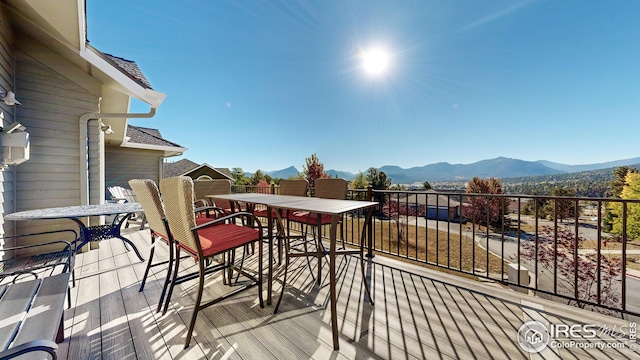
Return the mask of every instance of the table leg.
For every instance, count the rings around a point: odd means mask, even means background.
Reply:
[[[115,220],[111,230],[113,231],[112,234],[113,236],[118,238],[124,242],[126,248],[126,244],[128,244],[132,247],[136,255],[140,260],[144,262],[146,260],[142,256],[137,248],[134,243],[130,240],[126,238],[121,235],[121,228],[122,224],[130,218],[134,214],[132,213],[123,216],[116,224]],[[118,218],[118,216],[115,217]]]
[[[267,304],[271,306],[272,300],[272,293],[273,271],[273,226],[272,207],[267,206],[268,233],[268,272],[267,281]]]
[[[366,255],[368,258],[372,258],[376,255],[373,254],[373,224],[372,217],[374,208],[372,207],[371,207],[367,209],[367,219],[365,223],[367,230],[368,251]]]
[[[333,214],[331,223],[330,234],[329,268],[330,284],[330,297],[331,317],[333,337],[333,342],[334,350],[339,350],[338,326],[337,319],[337,305],[336,282],[336,256],[337,228],[339,220],[339,216]]]
[[[322,244],[322,229],[321,214],[317,213],[317,242],[316,247],[317,245],[317,254],[316,254],[318,262],[317,276],[316,280],[319,285],[321,284],[322,270],[322,260],[324,256],[324,248]]]
[[[368,244],[369,248],[369,253],[373,252],[372,251],[371,244],[371,229],[370,225],[372,222],[372,209],[368,209],[362,231],[360,241],[360,251],[359,255],[360,259],[361,267],[363,282],[365,287],[366,293],[369,299],[370,304],[372,305],[374,304],[373,299],[371,295],[369,284],[367,280],[366,275],[364,263],[364,252],[365,236],[366,234],[369,240]]]
[[[81,250],[83,246],[89,243],[88,237],[88,233],[86,225],[83,222],[76,218],[71,219],[78,224],[80,232],[80,244],[75,243],[75,252],[77,253]]]
[[[78,224],[82,238],[82,240],[80,244],[76,246],[76,253],[85,245],[93,241],[99,241],[108,238],[117,238],[124,242],[125,246],[128,244],[132,247],[136,255],[141,261],[145,261],[134,243],[121,235],[120,228],[124,221],[125,221],[133,214],[129,214],[124,216],[117,221],[112,222],[111,225],[86,226],[80,219],[76,218],[71,219]],[[93,238],[95,233],[98,238]],[[96,233],[95,229],[97,229],[97,235]],[[117,215],[115,219],[118,219]]]

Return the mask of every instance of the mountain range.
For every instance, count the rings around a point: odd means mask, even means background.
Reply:
[[[460,181],[469,180],[475,177],[487,178],[491,177],[502,178],[547,175],[571,173],[591,170],[595,170],[640,164],[640,157],[601,163],[578,165],[568,165],[544,160],[534,161],[527,161],[503,157],[484,160],[469,164],[452,164],[445,162],[441,162],[418,167],[414,167],[406,169],[392,165],[383,166],[377,169],[383,172],[390,178],[394,184],[410,184],[415,182],[434,181]],[[285,169],[274,171],[263,172],[274,178],[288,178],[297,176],[299,170],[292,166]],[[357,175],[346,171],[328,170],[327,173],[333,177],[338,177],[353,181]]]

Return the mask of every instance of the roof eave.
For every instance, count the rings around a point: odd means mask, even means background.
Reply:
[[[166,154],[163,156],[168,157],[179,156],[188,150],[188,148],[157,145],[141,144],[137,143],[133,143],[123,142],[119,147],[127,148],[158,151],[162,151]]]
[[[150,89],[144,87],[139,84],[130,78],[121,71],[108,62],[100,55],[98,50],[87,44],[84,48],[79,51],[79,55],[86,61],[101,72],[112,81],[104,81],[107,85],[115,87],[119,90],[148,104],[153,108],[158,108],[166,97],[166,94]]]
[[[202,164],[192,169],[187,171],[181,175],[186,175],[195,171],[202,168],[206,167],[219,174],[229,179],[230,180],[234,180],[233,177],[228,177],[230,176],[205,163]]]

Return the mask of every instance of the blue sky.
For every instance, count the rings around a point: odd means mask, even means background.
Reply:
[[[525,1],[418,0],[414,1],[324,1],[87,0],[88,41],[101,51],[136,61],[155,89],[168,95],[154,118],[129,123],[159,129],[165,138],[190,149],[183,156],[193,161],[223,167],[270,171],[295,166],[301,171],[306,158],[315,153],[326,168],[354,172],[391,164],[406,168],[441,162],[466,164],[501,156],[531,161],[546,160],[568,164],[586,164],[640,157],[640,34],[638,1],[561,0]],[[364,71],[362,54],[384,48],[390,60],[385,72],[375,76]],[[148,112],[148,106],[134,102],[132,112]]]

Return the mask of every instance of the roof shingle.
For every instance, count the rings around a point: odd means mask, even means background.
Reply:
[[[119,57],[110,54],[102,53],[105,57],[106,60],[110,62],[115,66],[123,71],[127,76],[140,85],[145,88],[153,90],[150,84],[138,66],[134,61],[129,60]]]
[[[200,165],[196,163],[187,159],[182,159],[175,162],[165,162],[163,167],[164,169],[164,177],[169,177],[180,176],[199,166]]]
[[[226,178],[230,180],[234,179],[231,171],[227,168],[215,168],[205,163],[201,164],[196,163],[187,159],[182,159],[175,162],[165,162],[163,166],[164,177],[169,177],[187,175],[191,176],[193,174],[188,174],[197,169],[202,168],[207,168],[220,175],[220,177],[216,176],[215,178]]]
[[[167,140],[163,138],[158,129],[140,127],[136,126],[128,125],[127,130],[126,136],[129,138],[128,142],[131,143],[162,146],[184,148],[177,144]]]

